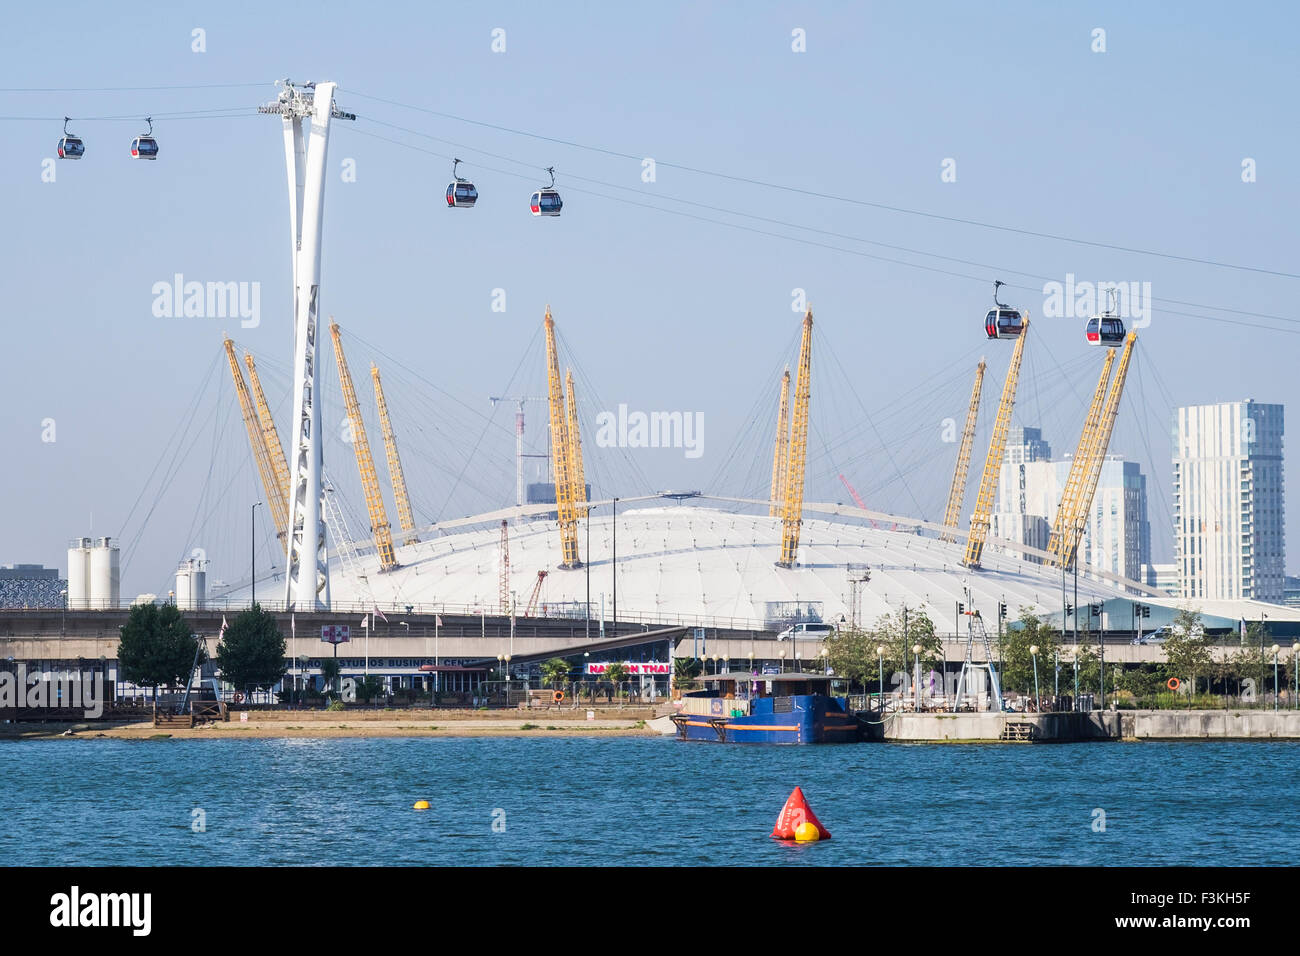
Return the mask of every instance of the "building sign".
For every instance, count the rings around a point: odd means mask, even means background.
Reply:
[[[629,675],[668,675],[672,673],[672,666],[667,663],[643,662],[625,662],[625,666]],[[609,665],[605,663],[587,663],[585,673],[593,675],[603,674]]]
[[[346,625],[333,625],[331,626],[322,626],[321,631],[321,641],[337,645],[337,644],[350,642],[350,627]]]

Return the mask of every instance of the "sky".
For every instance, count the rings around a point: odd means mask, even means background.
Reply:
[[[1169,428],[1176,405],[1252,398],[1299,408],[1295,174],[1296,9],[1277,3],[1230,15],[1214,4],[859,3],[462,4],[32,4],[9,10],[0,66],[0,291],[4,304],[0,563],[35,562],[65,569],[68,538],[107,534],[123,541],[123,597],[167,591],[176,562],[200,548],[216,581],[246,578],[251,542],[264,568],[277,560],[265,513],[250,532],[250,509],[261,497],[221,346],[224,332],[255,354],[283,436],[287,429],[292,324],[286,181],[279,119],[252,110],[276,97],[276,79],[338,82],[337,103],[359,119],[334,124],[329,147],[320,307],[338,320],[367,421],[374,421],[367,367],[379,363],[421,523],[513,503],[513,411],[489,396],[546,394],[540,320],[549,303],[577,381],[587,472],[597,498],[679,488],[766,498],[780,370],[795,365],[804,297],[815,311],[808,498],[847,501],[841,473],[872,507],[940,520],[976,361],[989,360],[973,484],[1011,348],[982,335],[994,278],[1032,318],[1014,423],[1042,427],[1057,454],[1074,447],[1102,357],[1084,345],[1081,319],[1047,315],[1046,282],[1133,282],[1152,297],[1110,451],[1140,461],[1149,481],[1154,559],[1172,561]],[[596,422],[619,410],[680,412],[702,427],[697,450],[604,447]],[[260,296],[253,319],[158,315],[156,283],[244,282]],[[326,387],[326,465],[359,528],[366,523],[356,466],[343,440],[334,355],[326,341],[319,354]],[[476,209],[450,211],[442,200],[455,155],[481,192]],[[552,165],[565,201],[560,218],[533,219],[526,202]],[[52,160],[65,115],[88,149],[79,163]],[[159,161],[131,161],[127,146],[153,115]],[[529,450],[544,452],[545,405],[526,404]],[[1289,521],[1287,571],[1300,567],[1300,529]],[[1287,456],[1286,485],[1300,488],[1295,456]],[[369,435],[387,489],[378,426]]]

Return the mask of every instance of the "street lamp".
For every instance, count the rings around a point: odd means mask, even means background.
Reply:
[[[913,645],[912,649],[914,656],[915,678],[915,707],[918,712],[920,711],[920,700],[921,696],[920,685],[920,654],[922,650],[922,646],[918,643]]]
[[[1294,705],[1295,709],[1300,709],[1300,640],[1296,640],[1291,647],[1295,656],[1295,665],[1293,669],[1295,675],[1296,687],[1296,691]]]
[[[250,606],[256,606],[256,601],[255,596],[256,574],[255,566],[256,564],[255,509],[263,503],[259,501],[253,504],[250,510],[251,528],[250,544],[251,562],[251,585]]]
[[[780,671],[783,675],[784,672],[784,661],[786,654],[784,647],[778,652]]]
[[[878,645],[876,649],[878,657],[879,681],[878,699],[880,703],[882,712],[884,708],[883,662],[883,656],[886,649],[884,645]]]
[[[1038,676],[1037,667],[1037,656],[1039,649],[1038,645],[1031,645],[1029,649],[1033,663],[1035,692],[1036,710],[1041,712],[1041,700],[1039,694]]]
[[[1278,657],[1280,649],[1279,645],[1274,643],[1271,648],[1274,660],[1274,709],[1276,713],[1278,709],[1279,688],[1278,675]]]

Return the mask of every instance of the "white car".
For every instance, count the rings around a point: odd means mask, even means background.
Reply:
[[[779,633],[777,637],[777,641],[792,640],[801,640],[806,639],[814,641],[822,640],[832,634],[834,629],[831,625],[817,622],[797,623]]]

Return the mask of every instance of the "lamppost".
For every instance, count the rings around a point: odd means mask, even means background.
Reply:
[[[591,509],[587,508],[585,517],[586,531],[586,590],[585,613],[585,638],[590,640],[590,612],[591,608],[590,575],[591,556],[590,545],[590,525]]]
[[[1029,649],[1032,656],[1034,676],[1035,694],[1036,710],[1041,713],[1041,701],[1039,693],[1038,675],[1037,668],[1037,656],[1039,649],[1038,645],[1031,645]]]
[[[1059,648],[1054,648],[1054,708],[1060,705],[1056,702],[1059,701],[1059,681],[1060,671]]]
[[[618,497],[613,497],[612,502],[612,560],[611,564],[612,574],[612,621],[613,633],[617,637],[617,511]]]
[[[497,673],[497,679],[499,683],[501,680],[502,670],[504,662],[504,654],[498,654],[497,657],[498,664]]]
[[[1077,656],[1077,648],[1073,659],[1074,681],[1074,695],[1073,710],[1079,711],[1079,662]]]
[[[1274,660],[1274,709],[1276,713],[1278,709],[1279,690],[1278,673],[1278,659],[1280,648],[1278,644],[1274,643],[1271,648]]]
[[[919,712],[921,708],[920,701],[921,697],[920,666],[920,654],[922,650],[922,646],[918,643],[913,645],[912,649],[914,656],[915,678],[915,709]]]
[[[784,674],[784,663],[786,652],[783,647],[778,653],[779,661],[780,673]]]
[[[879,684],[878,699],[880,703],[880,708],[883,713],[884,705],[883,663],[883,657],[885,650],[885,645],[878,645],[876,649],[878,657],[878,670]]]
[[[250,546],[251,560],[251,599],[250,606],[256,606],[255,592],[256,580],[255,560],[256,562],[255,509],[263,503],[259,501],[252,505],[250,510],[251,526]]]
[[[1295,656],[1295,665],[1293,668],[1296,684],[1296,689],[1295,700],[1293,704],[1295,709],[1300,709],[1300,640],[1296,640],[1291,647]]]

